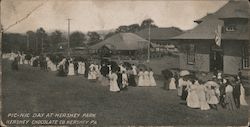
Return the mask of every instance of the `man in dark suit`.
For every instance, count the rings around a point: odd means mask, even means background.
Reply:
[[[240,108],[240,83],[241,83],[239,79],[235,78],[235,81],[233,87],[233,95],[236,107],[239,108]]]

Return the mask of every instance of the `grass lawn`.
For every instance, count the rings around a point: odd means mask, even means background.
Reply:
[[[8,119],[6,114],[15,112],[20,113],[31,112],[29,113],[40,112],[44,113],[53,112],[55,113],[60,112],[66,113],[70,112],[75,113],[96,113],[97,126],[120,125],[198,125],[246,125],[248,121],[248,107],[242,107],[238,110],[232,112],[219,108],[219,111],[214,110],[202,111],[198,109],[189,109],[177,96],[176,91],[166,91],[162,89],[162,81],[157,81],[158,85],[157,87],[129,87],[127,91],[116,93],[109,92],[109,87],[100,85],[98,82],[92,82],[86,79],[82,76],[62,77],[57,77],[55,72],[45,72],[27,65],[20,65],[20,71],[15,72],[10,69],[10,62],[3,59],[2,86],[3,110],[2,117],[4,122]],[[250,100],[248,96],[246,100]]]

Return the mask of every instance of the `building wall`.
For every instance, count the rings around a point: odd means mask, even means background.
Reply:
[[[210,41],[208,40],[182,40],[184,41],[180,41],[179,46],[178,45],[180,51],[179,58],[180,69],[187,70],[199,71],[208,72],[210,69],[210,59],[209,55],[210,49]],[[187,54],[186,47],[190,44],[195,44],[195,63],[193,64],[188,64],[187,59]]]
[[[192,65],[188,64],[187,61],[187,54],[185,53],[180,53],[179,56],[180,69],[185,70],[201,71],[205,72],[209,72],[209,54],[195,54],[195,63]]]
[[[240,69],[242,65],[240,64],[242,64],[241,59],[241,57],[231,56],[224,55],[223,59],[224,61],[224,67],[223,69],[225,74],[236,74],[238,73],[238,69]]]
[[[200,71],[209,72],[210,70],[210,48],[213,40],[195,40],[193,41],[182,41],[185,43],[179,43],[179,44],[181,51],[179,59],[180,69],[184,69],[196,71]],[[239,69],[242,67],[242,59],[241,54],[242,56],[242,51],[243,41],[224,40],[222,41],[223,55],[223,69],[225,74],[237,74]],[[193,65],[189,65],[187,62],[187,54],[185,50],[185,48],[188,44],[192,44],[190,43],[196,44],[195,62]]]

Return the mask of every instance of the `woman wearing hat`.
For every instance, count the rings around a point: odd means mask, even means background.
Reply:
[[[229,79],[225,79],[224,81],[226,85],[225,92],[225,100],[226,108],[231,111],[235,110],[236,108],[233,96],[233,88],[231,84],[228,80]]]

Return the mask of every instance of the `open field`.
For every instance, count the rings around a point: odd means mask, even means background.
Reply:
[[[100,85],[98,82],[92,82],[86,79],[82,76],[62,77],[57,77],[55,72],[45,72],[27,65],[20,65],[20,71],[15,72],[10,69],[10,61],[3,60],[2,94],[3,100],[3,112],[2,116],[4,123],[7,119],[7,113],[42,112],[46,113],[51,112],[59,113],[57,112],[88,113],[96,113],[97,125],[101,126],[108,125],[246,125],[248,121],[248,107],[242,107],[234,112],[230,112],[224,109],[204,111],[197,109],[189,109],[177,96],[176,91],[166,91],[161,88],[162,81],[157,81],[158,87],[129,87],[127,91],[116,93],[109,92],[109,87]],[[250,105],[249,95],[246,99]]]

